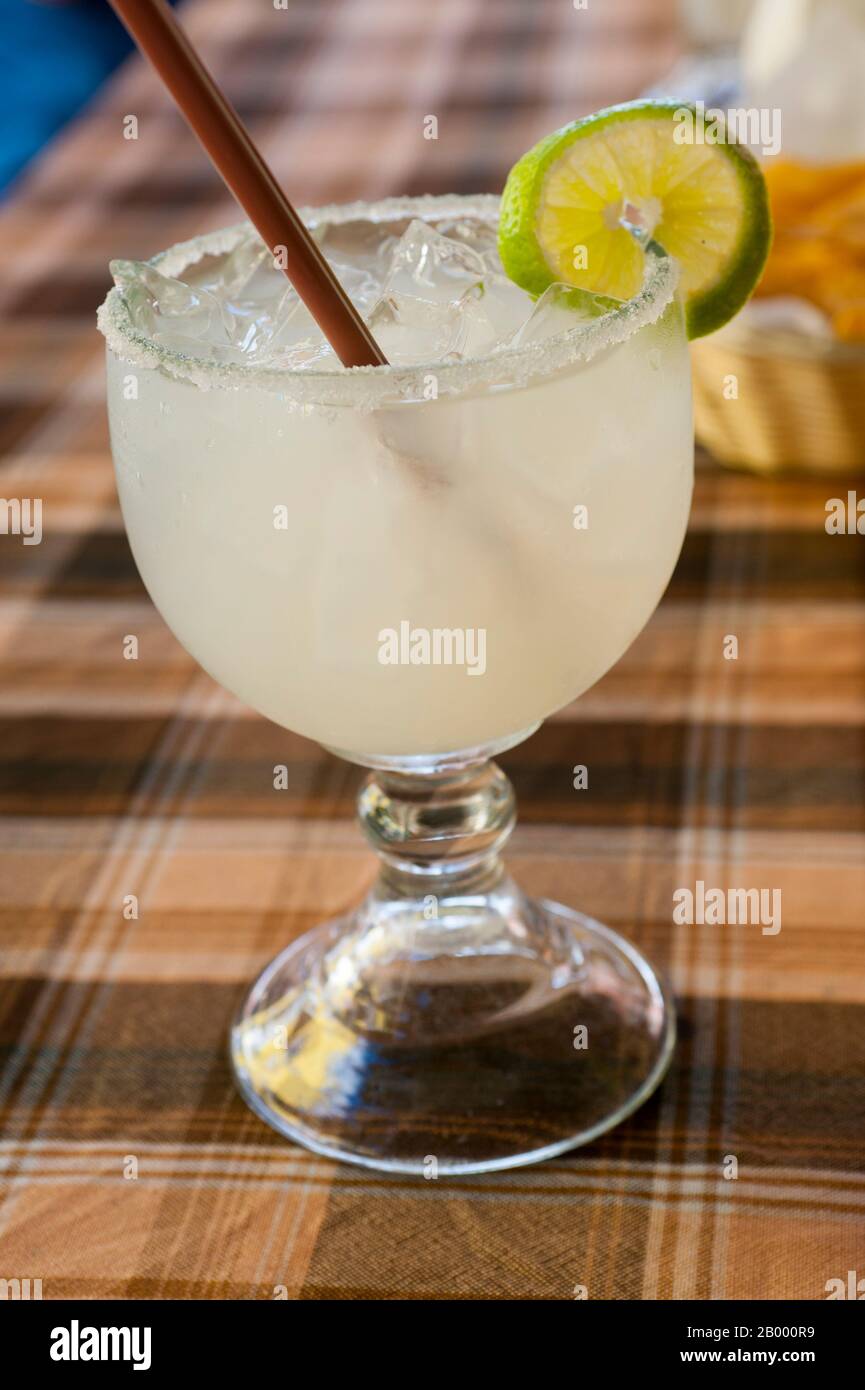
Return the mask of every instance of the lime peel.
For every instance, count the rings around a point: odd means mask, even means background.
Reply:
[[[500,212],[499,249],[506,272],[519,285],[537,297],[555,281],[620,299],[632,298],[643,281],[644,259],[642,243],[621,223],[624,214],[680,262],[687,327],[692,339],[720,328],[743,306],[759,280],[771,243],[771,220],[765,180],[749,150],[732,141],[700,144],[678,139],[676,129],[697,129],[695,109],[676,101],[639,101],[599,111],[545,137],[513,167],[506,183]]]

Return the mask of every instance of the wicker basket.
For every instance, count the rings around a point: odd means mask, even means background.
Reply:
[[[760,332],[738,320],[718,334],[692,343],[696,436],[721,463],[758,472],[855,473],[865,471],[865,346],[807,339],[786,331]]]

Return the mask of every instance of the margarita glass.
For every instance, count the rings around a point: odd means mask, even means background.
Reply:
[[[265,716],[369,770],[359,797],[360,824],[382,860],[378,879],[360,907],[296,940],[269,965],[243,1002],[232,1031],[231,1056],[241,1090],[252,1108],[282,1133],[319,1152],[374,1167],[413,1172],[472,1172],[530,1162],[586,1142],[618,1122],[650,1094],[668,1066],[674,1035],[673,1009],[655,972],[631,944],[567,906],[527,900],[506,873],[499,854],[514,824],[513,789],[491,758],[519,742],[608,671],[642,629],[663,593],[682,545],[690,504],[693,462],[689,358],[675,262],[650,246],[643,289],[632,301],[554,332],[481,354],[346,371],[328,362],[292,372],[164,346],[136,324],[119,289],[112,290],[99,320],[108,340],[109,416],[120,500],[134,557],[155,604],[179,640],[215,679]],[[360,244],[397,240],[415,217],[439,228],[469,222],[495,229],[497,199],[448,197],[392,200],[305,213],[309,225],[345,229]],[[238,228],[177,247],[153,262],[176,277],[230,253],[244,233]]]

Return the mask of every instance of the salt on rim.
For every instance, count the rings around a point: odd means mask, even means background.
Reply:
[[[312,371],[209,361],[157,344],[134,326],[121,289],[113,287],[98,310],[97,323],[110,349],[119,359],[141,368],[155,369],[203,390],[257,388],[281,394],[294,404],[371,410],[386,405],[415,402],[429,403],[423,392],[430,372],[435,374],[438,398],[491,389],[512,389],[560,371],[625,341],[640,329],[657,321],[672,301],[679,278],[678,264],[654,243],[647,248],[644,284],[637,296],[599,318],[580,323],[544,341],[500,350],[494,354],[454,363],[433,362],[408,366],[369,366]],[[492,224],[497,223],[500,199],[494,195],[427,195],[299,209],[308,228],[360,220],[384,223],[412,217],[434,220],[473,216]],[[229,253],[250,230],[250,223],[243,223],[182,242],[152,257],[148,263],[174,278],[207,255]]]

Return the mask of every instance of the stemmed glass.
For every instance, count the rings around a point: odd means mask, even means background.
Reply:
[[[493,760],[607,672],[645,625],[666,586],[682,544],[690,502],[693,458],[688,352],[674,262],[650,246],[644,288],[629,304],[547,338],[478,359],[352,371],[275,371],[192,356],[160,345],[133,323],[122,295],[113,290],[101,312],[108,343],[109,412],[120,499],[136,562],[155,603],[181,642],[210,674],[263,714],[369,770],[358,798],[361,829],[381,860],[377,880],[361,905],[292,942],[262,973],[240,1006],[231,1034],[231,1057],[240,1089],[253,1110],[282,1133],[320,1153],[381,1169],[444,1174],[503,1168],[552,1156],[600,1135],[640,1105],[664,1076],[674,1043],[674,1013],[664,985],[640,952],[620,935],[570,907],[528,899],[508,876],[500,856],[515,820],[513,787]],[[451,197],[325,209],[319,223],[360,247],[400,234],[413,216],[444,226],[469,217],[495,226],[496,200]],[[240,233],[221,233],[169,251],[156,264],[171,276],[229,251]]]

